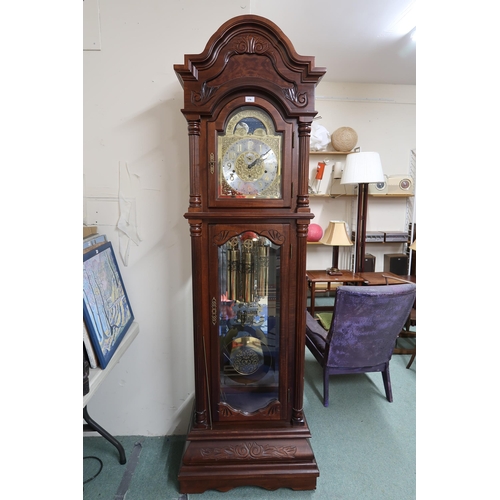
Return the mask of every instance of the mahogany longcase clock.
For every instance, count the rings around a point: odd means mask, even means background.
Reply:
[[[289,40],[273,22],[255,15],[245,15],[229,20],[210,38],[203,53],[185,56],[184,64],[175,65],[174,69],[184,89],[184,115],[188,123],[190,184],[189,210],[186,214],[191,233],[195,377],[195,399],[193,415],[178,477],[181,493],[200,493],[208,489],[225,491],[244,484],[272,489],[287,487],[297,490],[315,489],[319,471],[309,442],[310,434],[303,410],[306,290],[305,266],[307,230],[311,217],[308,194],[308,159],[311,124],[314,116],[314,91],[325,70],[314,66],[314,57],[299,56]]]

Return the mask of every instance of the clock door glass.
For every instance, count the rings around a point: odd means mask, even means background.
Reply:
[[[223,133],[218,136],[218,164],[219,168],[218,193],[218,198],[282,199],[281,159],[282,145],[282,135],[276,132],[273,121],[267,113],[257,108],[246,107],[239,109],[230,116]]]
[[[218,248],[219,268],[219,283],[221,294],[218,318],[218,330],[220,349],[220,403],[227,408],[226,412],[222,411],[222,417],[237,414],[250,415],[269,406],[278,401],[279,381],[279,366],[278,362],[280,313],[280,247],[272,243],[269,239],[247,231],[229,240]]]

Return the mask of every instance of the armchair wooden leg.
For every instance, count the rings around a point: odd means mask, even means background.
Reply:
[[[408,369],[410,368],[415,358],[416,354],[414,352],[411,357],[409,362],[406,367]]]
[[[329,376],[328,372],[325,368],[324,371],[324,378],[323,382],[324,386],[324,406],[327,407],[329,406]]]
[[[382,374],[386,396],[386,397],[389,402],[393,402],[392,389],[390,378],[389,367],[387,364],[387,367],[382,372]]]

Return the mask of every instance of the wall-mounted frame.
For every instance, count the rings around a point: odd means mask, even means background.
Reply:
[[[101,367],[105,368],[133,321],[134,317],[111,243],[107,242],[83,254],[83,317]]]

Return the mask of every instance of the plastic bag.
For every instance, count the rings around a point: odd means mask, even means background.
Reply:
[[[320,151],[325,150],[327,146],[331,141],[330,134],[326,128],[318,123],[313,121],[311,128],[310,145],[310,151]]]

